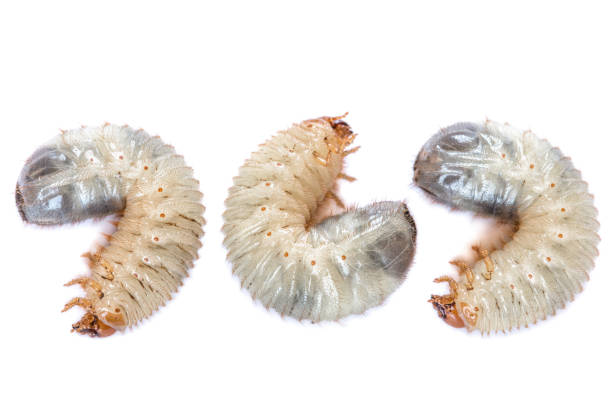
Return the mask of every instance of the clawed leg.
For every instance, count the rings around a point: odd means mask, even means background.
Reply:
[[[62,312],[64,312],[70,309],[75,306],[79,306],[87,310],[91,310],[93,306],[90,300],[85,298],[80,297],[76,297],[72,299],[67,303],[66,304],[62,310]]]
[[[87,289],[88,287],[94,290],[99,297],[101,297],[102,291],[102,286],[96,281],[89,277],[79,277],[68,282],[63,286],[71,286],[76,284],[80,285],[83,289]]]
[[[86,252],[81,255],[81,257],[86,258],[88,263],[90,266],[96,263],[100,260],[100,250],[97,251],[92,253],[93,252]]]
[[[361,147],[362,146],[357,146],[350,149],[346,150],[343,151],[343,156],[345,157],[350,154],[354,153],[360,149]]]
[[[343,115],[332,117],[325,117],[326,120],[331,124],[333,124],[337,121],[343,119],[347,117],[349,113],[347,112],[346,111]]]
[[[473,246],[472,249],[478,253],[480,257],[484,260],[487,271],[487,272],[482,274],[482,275],[485,279],[489,280],[492,278],[492,274],[494,271],[494,264],[490,257],[489,258],[489,254],[488,250],[482,249],[481,248],[477,246]]]
[[[457,266],[460,270],[460,273],[466,275],[467,282],[465,285],[467,290],[472,290],[473,288],[474,275],[472,270],[470,266],[468,266],[465,262],[461,261],[450,261],[450,264]]]
[[[450,295],[454,301],[457,295],[458,287],[457,282],[452,277],[445,275],[434,279],[434,283],[437,283],[448,282],[450,290]]]
[[[113,280],[115,275],[113,274],[114,270],[113,266],[107,261],[103,259],[100,252],[100,250],[94,253],[88,252],[82,253],[81,257],[87,258],[89,267],[92,267],[93,265],[100,264],[104,269],[106,273],[105,275],[101,275],[104,279]]]
[[[314,151],[313,154],[314,157],[323,165],[327,167],[329,163],[330,157],[331,159],[332,150],[330,149],[328,149],[328,153],[326,157],[327,158],[324,158],[317,153],[319,152]]]
[[[346,207],[342,200],[331,190],[326,193],[326,198],[330,198],[333,199],[336,204],[343,209],[346,209]]]
[[[349,176],[344,173],[340,172],[337,177],[348,181],[350,182],[354,182],[356,179],[355,177]]]

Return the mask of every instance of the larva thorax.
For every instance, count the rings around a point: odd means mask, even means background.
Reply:
[[[488,121],[483,124],[459,123],[441,130],[424,145],[414,164],[414,182],[438,201],[454,207],[496,217],[514,227],[514,234],[501,250],[489,251],[475,247],[481,259],[472,265],[462,261],[453,261],[460,269],[459,281],[445,275],[435,281],[450,283],[451,294],[441,296],[433,295],[431,301],[445,322],[458,327],[465,325],[486,332],[524,326],[554,313],[580,291],[597,253],[596,246],[598,242],[596,212],[585,184],[569,159],[563,157],[560,151],[529,131],[522,132],[510,126]]]
[[[64,310],[76,305],[86,309],[86,315],[72,327],[78,332],[102,337],[135,324],[165,303],[177,289],[197,255],[204,222],[197,180],[193,179],[191,169],[186,167],[183,159],[157,137],[151,137],[141,130],[107,124],[97,128],[84,128],[63,132],[49,143],[39,149],[27,160],[17,182],[16,193],[17,208],[25,222],[43,225],[65,224],[104,216],[122,211],[123,216],[116,225],[117,229],[110,239],[109,245],[87,255],[92,275],[75,279],[68,284],[80,284],[86,292],[86,297],[73,299]]]
[[[416,229],[406,206],[400,202],[382,202],[329,217],[317,224],[314,218],[324,199],[332,198],[344,206],[332,191],[338,177],[351,178],[342,174],[344,156],[357,150],[348,148],[355,136],[349,126],[338,118],[324,117],[302,122],[278,134],[262,145],[241,168],[227,199],[223,231],[226,236],[224,241],[234,272],[253,297],[284,315],[313,321],[336,320],[352,313],[360,313],[370,307],[381,303],[402,281],[413,254]]]

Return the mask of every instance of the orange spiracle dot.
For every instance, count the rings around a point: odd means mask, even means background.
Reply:
[[[261,211],[265,211],[266,209],[266,207],[261,207]]]
[[[267,232],[267,234],[266,234],[268,237],[271,236],[272,233],[271,232]]]
[[[124,156],[123,158],[123,155],[120,155],[119,158],[121,160],[123,160]]]
[[[548,257],[545,259],[549,262],[551,262],[551,258],[549,257]]]
[[[563,238],[563,234],[561,233],[559,233],[558,236],[559,238]]]
[[[163,188],[161,187],[159,187],[158,190],[158,192],[163,192]]]
[[[145,165],[144,168],[145,171],[148,170],[149,167]]]
[[[316,265],[316,261],[312,260],[311,263],[312,266]]]
[[[552,188],[554,188],[556,184],[555,183],[551,183],[550,186]]]
[[[159,241],[159,236],[158,238],[157,236],[152,239],[157,242]]]
[[[530,272],[528,275],[529,280],[530,279],[534,278],[533,277],[533,276]]]
[[[160,213],[160,217],[163,218],[165,217],[165,213]]]
[[[529,168],[530,166],[530,169],[534,169],[535,165],[534,167],[534,164],[530,164]]]
[[[288,252],[285,252],[284,255],[284,257],[288,257],[289,256]]]
[[[342,260],[346,260],[346,256],[344,255],[342,255],[341,258]]]
[[[507,157],[506,156],[506,154],[504,153],[500,156],[503,158]]]
[[[272,184],[270,182],[266,182],[265,184],[266,186],[270,186]]]
[[[565,208],[561,208],[561,212],[565,212],[567,210]]]

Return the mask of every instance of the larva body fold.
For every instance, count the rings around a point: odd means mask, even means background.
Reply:
[[[476,248],[482,258],[473,265],[455,262],[461,269],[459,281],[444,276],[437,281],[449,281],[452,293],[442,296],[432,296],[431,300],[441,316],[451,325],[477,329],[484,333],[521,327],[553,315],[580,292],[597,255],[598,231],[597,213],[585,182],[570,160],[548,142],[537,137],[531,131],[523,132],[510,126],[487,121],[483,124],[459,123],[442,130],[431,138],[423,147],[416,160],[414,178],[415,183],[442,203],[455,207],[497,217],[507,222],[515,224],[517,229],[511,240],[501,249],[490,252]]]
[[[193,178],[193,172],[169,145],[141,130],[134,130],[129,127],[106,124],[101,127],[86,127],[64,132],[36,151],[27,161],[18,179],[16,190],[17,207],[25,222],[43,225],[52,225],[76,222],[119,212],[123,214],[107,244],[96,252],[86,254],[92,274],[73,280],[67,284],[80,284],[86,292],[85,297],[72,299],[64,310],[76,305],[86,309],[86,315],[72,327],[74,331],[93,336],[105,336],[134,325],[150,315],[173,296],[196,259],[205,222],[198,181]]]
[[[311,224],[313,216],[323,201],[328,198],[342,170],[345,155],[353,151],[346,149],[355,136],[348,125],[339,118],[324,117],[299,123],[279,133],[262,145],[240,169],[227,198],[223,229],[229,260],[242,285],[267,308],[272,308],[282,315],[314,322],[339,319],[350,314],[360,313],[382,302],[403,280],[413,256],[416,234],[415,225],[405,205],[400,202],[380,202],[332,216],[315,225]]]

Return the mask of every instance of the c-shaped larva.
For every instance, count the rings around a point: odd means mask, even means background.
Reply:
[[[516,225],[516,231],[511,240],[501,249],[491,252],[475,247],[482,259],[471,266],[462,262],[453,262],[461,268],[459,282],[445,275],[435,281],[449,282],[451,294],[440,296],[432,295],[430,300],[446,322],[456,327],[466,326],[470,330],[475,328],[484,333],[521,327],[553,315],[579,292],[593,267],[599,241],[597,213],[586,185],[570,160],[548,142],[537,137],[530,131],[522,132],[510,126],[487,121],[483,124],[458,123],[440,131],[424,145],[414,165],[414,182],[438,200],[449,205],[483,214],[493,215]]]
[[[314,322],[339,319],[350,314],[360,313],[380,303],[402,283],[413,256],[416,234],[415,224],[405,204],[398,202],[380,202],[332,216],[315,225],[311,225],[311,219],[324,199],[333,195],[332,189],[338,177],[351,178],[341,173],[344,157],[357,149],[344,150],[355,137],[349,126],[338,118],[324,117],[302,122],[280,132],[261,146],[241,168],[227,199],[223,230],[229,259],[243,286],[267,308],[271,307],[281,314]]]
[[[192,266],[201,245],[204,206],[200,202],[202,197],[192,171],[172,147],[140,130],[106,124],[101,127],[86,127],[61,133],[47,144],[39,148],[27,161],[19,177],[16,188],[17,207],[24,221],[42,225],[71,223],[123,211],[123,216],[116,225],[116,230],[108,239],[110,244],[93,253],[84,254],[89,259],[91,274],[71,281],[66,285],[79,284],[85,289],[86,296],[75,298],[66,304],[64,311],[74,306],[85,308],[86,313],[81,320],[73,325],[73,331],[103,337],[136,324],[150,315],[172,297]]]

